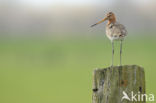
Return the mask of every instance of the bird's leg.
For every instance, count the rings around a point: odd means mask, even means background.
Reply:
[[[122,64],[122,39],[120,42],[120,67]]]
[[[112,41],[112,62],[111,66],[113,66],[114,58],[114,41]]]

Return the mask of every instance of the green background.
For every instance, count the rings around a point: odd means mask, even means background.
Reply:
[[[22,38],[1,37],[0,44],[0,99],[0,103],[91,103],[92,97],[92,73],[95,68],[102,68],[110,66],[111,62],[111,44],[104,34],[98,34],[97,32],[96,36],[87,34],[83,36],[75,36],[73,37],[69,36],[60,38],[58,37],[41,38],[31,37]],[[156,35],[149,35],[145,33],[132,33],[134,34],[129,34],[123,43],[123,64],[127,65],[136,64],[145,68],[146,80],[146,86],[147,94],[152,93],[156,94],[156,86],[155,79],[156,67],[155,63],[156,59],[156,39]],[[119,65],[119,42],[115,42],[115,65]]]

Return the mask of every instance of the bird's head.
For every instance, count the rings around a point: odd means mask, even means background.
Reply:
[[[111,23],[115,23],[116,22],[116,18],[114,13],[112,12],[108,12],[110,13],[107,13],[105,18],[98,22],[90,26],[92,27],[96,26],[96,25],[101,23],[107,20],[108,20],[108,25]]]

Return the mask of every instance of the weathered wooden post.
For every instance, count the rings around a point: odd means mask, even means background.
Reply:
[[[136,65],[126,65],[124,66],[118,66],[110,67],[102,69],[98,69],[94,70],[93,75],[93,91],[92,102],[95,103],[145,103],[145,96],[141,94],[145,94],[145,77],[144,70],[143,68]]]

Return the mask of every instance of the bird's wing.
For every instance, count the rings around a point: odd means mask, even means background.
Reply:
[[[113,32],[114,36],[116,36],[123,37],[127,35],[127,31],[124,25],[120,24],[121,23],[118,23],[114,24],[113,28]]]
[[[118,25],[121,27],[119,27],[121,31],[121,32],[125,37],[127,35],[127,31],[124,25],[120,24]]]

